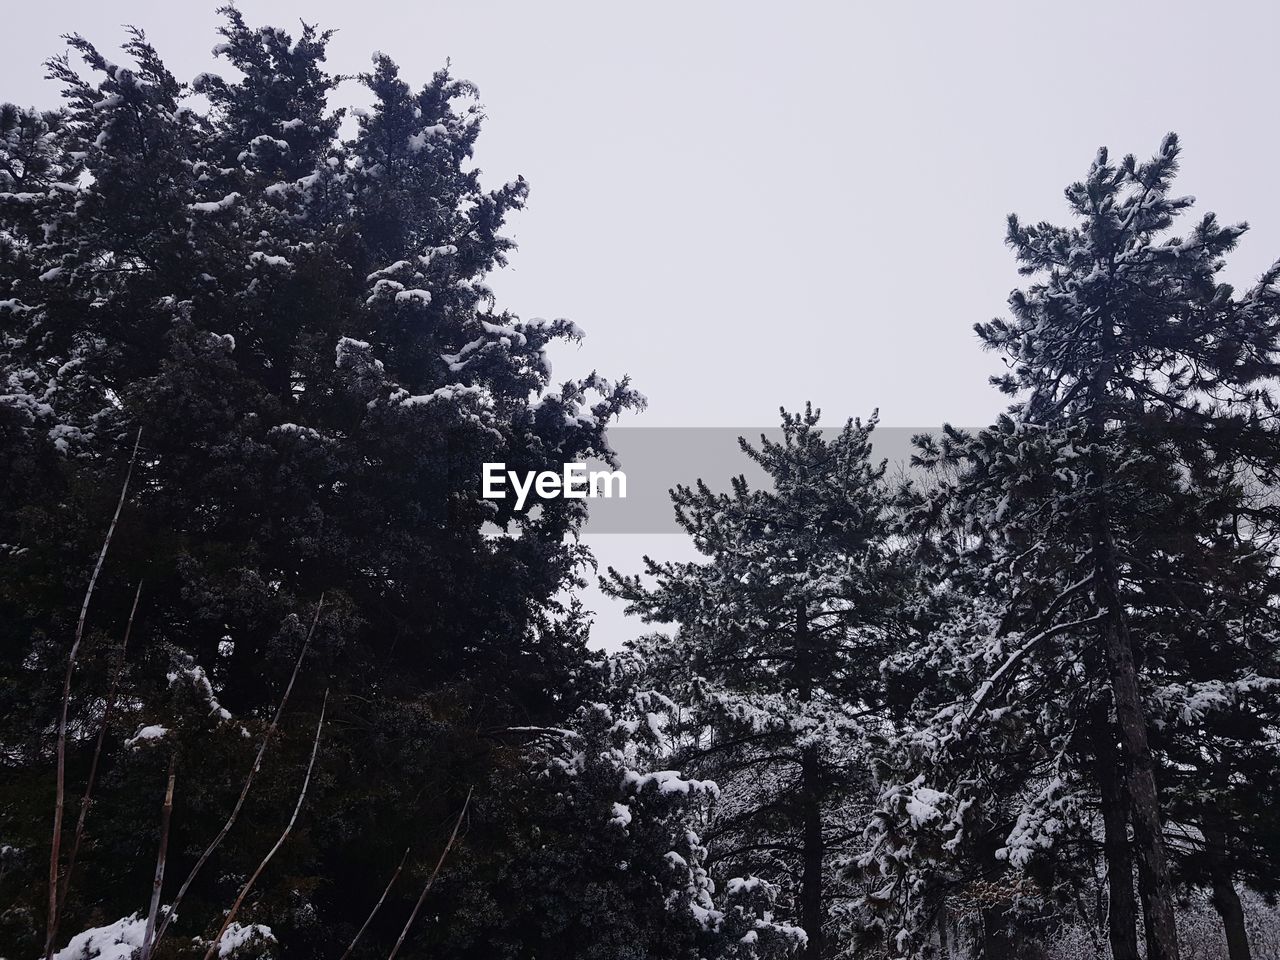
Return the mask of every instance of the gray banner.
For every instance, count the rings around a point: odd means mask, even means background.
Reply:
[[[766,484],[765,473],[741,451],[737,439],[742,436],[757,447],[761,434],[780,442],[783,432],[778,428],[687,427],[679,428],[613,427],[608,434],[627,479],[627,498],[595,498],[587,501],[591,515],[584,531],[589,534],[658,534],[679,533],[668,491],[678,484],[692,485],[701,478],[714,491],[728,491],[731,478],[742,473],[754,488]],[[907,469],[911,452],[911,436],[924,432],[938,432],[939,428],[877,427],[872,435],[873,457],[887,460],[889,478]],[[838,428],[828,427],[823,431],[831,435]],[[602,469],[601,465],[592,463],[588,469]]]

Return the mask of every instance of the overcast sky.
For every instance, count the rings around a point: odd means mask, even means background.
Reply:
[[[510,225],[520,247],[509,269],[492,280],[501,304],[524,316],[568,316],[588,332],[583,347],[555,355],[558,377],[596,368],[610,377],[629,372],[651,403],[638,425],[765,426],[778,408],[815,400],[834,420],[880,408],[884,424],[908,426],[985,423],[1003,404],[985,381],[996,361],[979,350],[970,325],[998,314],[1017,278],[1002,239],[1005,215],[1062,220],[1062,187],[1083,175],[1098,145],[1149,157],[1169,129],[1184,140],[1182,188],[1226,221],[1249,220],[1253,228],[1232,260],[1229,279],[1248,284],[1280,253],[1280,198],[1275,185],[1280,5],[1269,3],[1021,3],[911,4],[687,2],[610,3],[246,0],[238,4],[250,22],[295,27],[299,18],[337,29],[329,62],[336,73],[364,70],[374,49],[389,53],[415,85],[451,57],[455,74],[478,84],[488,116],[476,158],[493,185],[523,173],[533,188],[529,208]],[[166,0],[64,0],[9,8],[0,42],[0,99],[52,107],[57,89],[42,78],[41,59],[60,50],[59,33],[76,30],[105,48],[119,45],[124,22],[143,27],[180,79],[217,68],[214,3]],[[601,539],[608,561],[633,566],[637,537]],[[342,87],[341,103],[368,102],[355,83]]]

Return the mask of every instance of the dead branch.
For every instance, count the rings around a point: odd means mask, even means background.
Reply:
[[[260,875],[274,856],[285,843],[295,824],[304,802],[318,750],[327,706],[328,693],[326,689],[318,722],[308,766],[295,808],[281,835],[243,886],[229,911],[220,929],[208,948],[204,960],[212,960],[226,931],[235,918],[245,898]]]
[[[150,960],[155,947],[161,941],[185,894],[202,868],[223,841],[236,821],[254,780],[260,769],[264,754],[278,726],[319,620],[324,598],[322,594],[317,603],[314,618],[294,667],[292,674],[246,778],[239,796],[226,822],[200,856],[183,882],[159,927],[150,949],[141,951],[140,960]]]
[[[446,858],[456,839],[474,789],[472,786],[469,791],[455,823],[451,834],[408,919],[387,960],[394,960],[406,937],[428,893],[431,889],[444,863]]]
[[[403,869],[411,848],[407,847],[399,864],[391,876],[380,897],[342,956],[339,960],[347,960],[368,927],[383,904],[390,890]]]
[[[140,445],[141,431],[139,427],[118,501],[84,596],[65,673],[60,716],[58,725],[55,809],[52,836],[48,888],[48,910],[45,960],[51,960],[59,921],[61,840],[65,803],[65,772],[67,727],[72,679],[82,639],[89,606],[124,505]]]
[[[143,584],[139,582],[119,651],[119,660],[115,668],[107,695],[102,721],[96,740],[85,788],[81,801],[72,845],[68,857],[59,897],[59,915],[65,905],[83,836],[94,788],[104,740],[117,703],[117,694],[124,667],[125,659]]]
[[[144,954],[149,951],[154,938],[166,863],[174,790],[177,754],[177,750],[171,751],[167,783],[162,813],[160,838],[152,892],[142,949]]]

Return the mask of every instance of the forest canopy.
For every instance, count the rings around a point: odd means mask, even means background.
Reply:
[[[743,457],[767,478],[697,477],[670,492],[676,517],[701,559],[605,573],[600,585],[645,624],[621,652],[592,651],[581,593],[596,565],[580,538],[590,505],[582,499],[482,497],[485,463],[529,475],[588,460],[616,466],[608,426],[646,403],[624,374],[554,381],[547,351],[585,335],[571,320],[525,319],[500,305],[486,281],[514,252],[506,227],[528,197],[524,179],[490,186],[473,160],[484,117],[476,87],[442,68],[417,87],[382,53],[355,79],[326,69],[330,31],[253,26],[226,7],[215,52],[224,71],[180,80],[137,28],[119,65],[78,34],[46,66],[62,97],[54,110],[0,105],[0,955],[66,960],[381,957],[732,960],[863,958],[1265,957],[1280,950],[1280,919],[1268,900],[1280,887],[1280,581],[1277,566],[1279,264],[1242,292],[1219,277],[1244,228],[1201,215],[1174,188],[1181,145],[1169,134],[1149,161],[1099,151],[1082,180],[1066,187],[1066,224],[1009,222],[1005,238],[1025,279],[1002,317],[974,327],[980,345],[1002,358],[1007,409],[988,427],[918,435],[909,470],[893,471],[874,451],[879,415],[826,426],[811,405],[781,412],[778,436],[741,441]],[[370,109],[340,107],[347,79],[361,84]]]

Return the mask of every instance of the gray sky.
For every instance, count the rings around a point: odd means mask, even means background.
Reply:
[[[510,269],[492,280],[500,302],[523,316],[570,316],[588,332],[583,347],[555,355],[558,378],[596,368],[607,375],[632,374],[651,407],[636,424],[758,427],[773,424],[777,407],[813,400],[835,420],[880,408],[884,424],[906,426],[986,422],[1004,403],[985,382],[996,362],[977,347],[970,325],[1000,313],[1017,276],[1002,241],[1004,216],[1063,219],[1062,187],[1083,175],[1098,145],[1149,157],[1166,131],[1177,130],[1184,142],[1182,189],[1228,222],[1247,218],[1254,227],[1232,259],[1228,278],[1245,285],[1280,254],[1280,196],[1275,188],[1278,3],[970,3],[966,4],[651,2],[647,4],[372,0],[242,0],[247,20],[292,28],[300,17],[339,30],[331,48],[331,68],[350,73],[365,69],[373,49],[390,54],[416,84],[451,56],[455,74],[477,82],[489,116],[476,157],[493,184],[524,174],[533,187],[529,209],[510,226],[520,248]],[[41,59],[60,50],[58,34],[76,29],[106,49],[122,41],[121,23],[141,25],[182,79],[212,68],[216,3],[149,0],[66,0],[9,10],[0,43],[0,99],[51,107],[57,90],[42,78]],[[633,568],[645,537],[610,536],[597,542],[604,560]],[[365,102],[352,83],[340,91],[345,102]],[[612,618],[605,633],[635,632]]]

